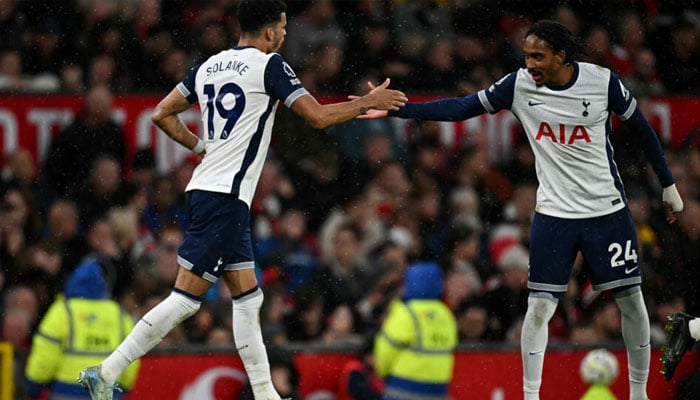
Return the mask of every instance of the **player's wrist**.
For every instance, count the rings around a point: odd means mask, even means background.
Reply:
[[[662,200],[670,205],[673,212],[679,212],[683,210],[683,202],[677,189],[675,183],[667,187],[663,188],[662,196]]]
[[[205,144],[203,140],[198,138],[198,142],[197,143],[192,150],[194,153],[199,155],[200,154],[205,151]]]

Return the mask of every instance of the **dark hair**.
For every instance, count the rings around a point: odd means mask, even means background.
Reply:
[[[532,25],[525,36],[534,35],[546,42],[552,50],[556,53],[563,50],[565,53],[565,63],[571,63],[579,54],[580,50],[580,46],[576,39],[570,30],[563,25],[557,22],[549,20],[541,20]]]
[[[282,13],[286,13],[286,3],[282,0],[241,0],[238,10],[238,17],[242,33],[254,33],[259,31],[264,27],[270,24],[280,21]]]

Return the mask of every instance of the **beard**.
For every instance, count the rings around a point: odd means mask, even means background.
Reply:
[[[272,47],[272,51],[275,52],[279,52],[280,48],[281,49],[284,38],[282,35],[281,37],[277,38],[277,37],[273,40]]]

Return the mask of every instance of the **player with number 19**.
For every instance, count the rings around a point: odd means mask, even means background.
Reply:
[[[524,43],[525,67],[509,74],[487,89],[466,97],[444,99],[422,103],[408,103],[398,111],[371,111],[358,118],[377,118],[387,116],[428,120],[455,121],[508,109],[519,119],[535,155],[535,166],[539,183],[534,220],[531,229],[528,287],[530,291],[521,337],[521,351],[523,363],[523,390],[525,400],[539,399],[545,349],[548,341],[548,323],[556,309],[559,296],[566,291],[575,258],[581,251],[595,290],[613,290],[622,318],[622,334],[626,345],[629,367],[630,400],[645,400],[650,360],[650,331],[648,315],[640,288],[642,279],[636,234],[609,138],[611,131],[611,112],[615,113],[638,134],[638,142],[651,164],[663,188],[662,198],[667,221],[673,224],[684,207],[656,134],[641,113],[633,96],[609,69],[593,64],[574,61],[578,46],[571,32],[558,22],[544,20],[536,23],[527,31]]]
[[[292,69],[276,52],[280,49],[286,34],[286,4],[281,0],[241,0],[238,10],[242,36],[237,46],[214,55],[190,71],[186,78],[157,105],[152,116],[153,122],[175,141],[203,157],[186,188],[186,200],[190,223],[178,253],[179,272],[172,293],[143,317],[120,346],[99,365],[82,370],[79,380],[95,400],[111,399],[114,381],[129,364],[157,345],[168,332],[199,309],[204,293],[221,277],[232,294],[234,340],[248,376],[256,400],[280,400],[279,396],[272,384],[268,360],[259,325],[259,313],[263,298],[254,270],[249,215],[249,209],[270,143],[275,111],[280,101],[318,129],[347,121],[371,109],[398,109],[407,100],[403,92],[388,89],[389,79],[366,95],[346,102],[321,105],[304,88]],[[178,115],[197,102],[201,111],[204,139],[199,139],[183,124]]]

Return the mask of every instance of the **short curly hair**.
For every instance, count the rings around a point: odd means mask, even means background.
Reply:
[[[238,17],[241,31],[247,33],[254,33],[258,32],[264,27],[270,24],[280,21],[282,13],[286,13],[286,3],[282,0],[241,0],[238,10]]]

